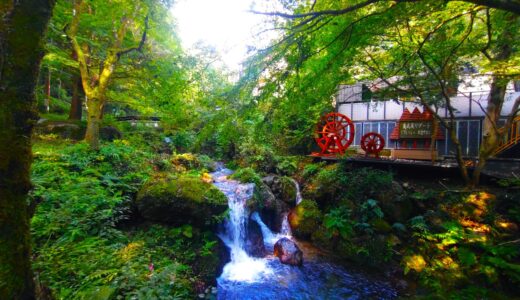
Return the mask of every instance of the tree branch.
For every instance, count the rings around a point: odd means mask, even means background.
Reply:
[[[337,16],[352,12],[376,3],[381,2],[388,2],[384,0],[368,0],[342,9],[334,10],[312,11],[305,13],[295,14],[291,14],[279,12],[263,12],[251,10],[251,13],[269,16],[275,16],[290,19],[309,18],[313,19],[319,16],[327,15],[332,16]],[[516,14],[520,14],[520,0],[447,0],[450,1],[461,1],[492,8],[508,11]],[[422,0],[394,0],[395,3],[415,2],[419,2]]]
[[[121,56],[129,53],[133,51],[135,51],[142,52],[142,48],[143,48],[146,41],[147,36],[147,32],[149,25],[149,15],[147,15],[144,22],[145,26],[141,39],[137,47],[133,47],[119,51],[117,54],[118,59],[120,59]]]
[[[93,90],[88,81],[89,77],[89,70],[86,57],[84,52],[77,40],[77,35],[80,19],[80,17],[84,4],[82,0],[77,0],[74,5],[73,13],[73,17],[70,24],[66,30],[66,34],[73,47],[74,51],[76,54],[80,72],[83,89],[88,97],[92,97]]]

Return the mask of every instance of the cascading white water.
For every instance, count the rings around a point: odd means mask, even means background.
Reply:
[[[368,281],[362,277],[350,274],[340,267],[329,263],[312,260],[306,261],[300,268],[282,264],[277,258],[270,255],[263,258],[253,258],[249,256],[244,248],[247,240],[248,216],[247,201],[251,198],[254,188],[254,184],[244,184],[225,178],[233,172],[220,166],[217,172],[212,173],[214,185],[222,191],[228,198],[229,210],[229,218],[225,224],[225,230],[219,235],[230,250],[231,261],[225,265],[222,274],[217,280],[218,288],[217,299],[225,300],[230,299],[392,299],[396,298],[396,293],[386,285]],[[259,214],[255,212],[251,216],[252,220],[258,223],[261,229],[265,246],[272,249],[277,240],[283,237],[291,237],[287,215],[283,215],[283,225],[280,233],[273,233],[260,218]]]
[[[284,214],[284,220],[283,218],[282,228],[280,233],[276,233],[272,232],[266,224],[261,220],[260,216],[256,211],[251,215],[251,219],[255,221],[260,227],[262,233],[264,245],[271,251],[273,251],[274,244],[280,239],[285,237],[288,238],[292,238],[292,234],[290,228],[287,217],[287,214]]]
[[[302,199],[299,183],[294,179],[292,177],[291,179],[295,186],[296,190],[296,195],[295,204],[297,205],[301,203]]]
[[[289,221],[288,215],[289,215],[288,213],[284,213],[282,218],[282,222],[280,234],[283,236],[290,237],[292,236],[292,232]]]
[[[254,184],[242,184],[237,181],[227,179],[228,175],[232,174],[231,170],[216,166],[218,170],[212,174],[214,181],[214,185],[225,194],[228,199],[229,213],[229,218],[225,223],[225,231],[219,234],[223,241],[230,250],[230,255],[231,261],[225,265],[221,277],[228,280],[253,282],[272,272],[267,266],[265,261],[260,259],[256,259],[249,256],[245,250],[245,245],[249,212],[247,208],[247,201],[252,197],[254,190]]]

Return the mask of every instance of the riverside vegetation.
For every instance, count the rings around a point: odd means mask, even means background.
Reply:
[[[91,151],[86,143],[71,143],[51,135],[36,136],[34,148],[33,182],[35,186],[30,196],[39,202],[32,220],[34,251],[34,266],[41,294],[58,298],[101,299],[136,298],[192,298],[213,286],[226,259],[221,256],[226,250],[216,236],[215,226],[225,218],[227,206],[222,194],[208,185],[207,177],[214,164],[206,155],[157,153],[157,149],[165,150],[164,133],[152,131],[145,142],[140,131],[124,133],[129,138],[103,143],[99,151]],[[515,294],[520,278],[517,247],[520,200],[516,182],[498,182],[505,187],[470,192],[433,188],[411,180],[401,181],[393,173],[372,169],[352,169],[344,162],[332,164],[314,163],[303,157],[253,157],[258,168],[254,170],[248,156],[227,163],[237,169],[233,177],[241,181],[263,185],[262,176],[278,173],[281,178],[289,174],[301,181],[303,200],[290,212],[289,219],[295,238],[308,241],[347,265],[357,265],[382,272],[405,295],[429,298],[506,298]],[[266,198],[256,194],[257,207],[262,207]],[[181,194],[177,193],[178,185],[183,185]],[[288,190],[289,197],[294,197],[294,190]],[[258,165],[264,160],[273,164]]]
[[[516,3],[504,1],[280,1],[281,6],[291,14],[271,13],[270,25],[284,31],[268,48],[256,51],[245,61],[240,76],[212,63],[221,60],[212,48],[199,43],[195,52],[184,50],[176,34],[175,21],[169,12],[173,1],[89,0],[63,1],[13,0],[0,4],[0,91],[0,299],[212,299],[217,297],[217,280],[229,258],[228,250],[217,234],[230,214],[225,195],[211,183],[216,160],[235,171],[231,179],[256,185],[246,207],[272,231],[280,232],[286,218],[294,238],[342,265],[369,273],[394,286],[399,297],[419,299],[512,299],[520,297],[520,179],[512,178],[479,183],[479,172],[472,176],[459,156],[460,178],[450,178],[450,184],[440,184],[441,177],[427,182],[385,170],[352,167],[345,159],[334,163],[315,162],[305,156],[316,149],[312,133],[319,116],[334,109],[332,99],[340,84],[400,77],[400,81],[370,96],[375,99],[417,99],[421,104],[450,108],[449,97],[462,75],[489,76],[494,101],[483,122],[484,137],[478,168],[482,169],[504,132],[496,108],[503,106],[506,87],[518,78],[520,9]],[[509,120],[520,106],[520,98],[514,100]],[[262,246],[260,233],[250,247]],[[302,198],[297,200],[295,180],[299,183]],[[234,74],[238,82],[228,80]]]

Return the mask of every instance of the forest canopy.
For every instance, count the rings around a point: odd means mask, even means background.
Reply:
[[[237,257],[272,270],[283,272],[289,283],[264,289],[266,294],[284,290],[295,280],[307,295],[328,295],[323,286],[333,282],[332,291],[341,291],[353,265],[369,275],[361,288],[353,285],[352,292],[359,297],[413,297],[501,299],[517,298],[520,279],[520,199],[518,174],[482,175],[519,122],[520,98],[517,87],[520,79],[520,2],[496,0],[439,1],[435,0],[273,0],[270,7],[252,2],[250,14],[266,16],[257,40],[267,34],[274,38],[269,45],[253,45],[237,74],[221,66],[218,50],[202,42],[189,50],[181,41],[172,0],[18,0],[1,3],[0,45],[0,299],[215,299],[233,295],[269,297],[247,287],[242,291],[226,281],[234,279]],[[385,166],[394,162],[389,148],[371,157],[356,146],[335,157],[308,157],[318,149],[316,133],[329,134],[316,124],[326,113],[339,111],[338,87],[360,85],[360,103],[368,106],[387,101],[401,105],[414,104],[431,118],[431,136],[425,138],[423,152],[431,152],[431,161],[408,161],[412,169]],[[458,136],[461,120],[454,99],[465,78],[480,78],[488,88],[487,107],[479,104],[478,137]],[[436,157],[435,146],[440,130],[454,151],[445,157]],[[307,284],[306,267],[335,276],[317,279],[318,285]],[[470,137],[477,139],[478,151],[470,158],[464,150]],[[324,256],[308,264],[306,250]],[[508,141],[518,146],[518,134]]]

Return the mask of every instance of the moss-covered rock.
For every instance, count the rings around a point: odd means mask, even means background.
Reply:
[[[261,177],[256,173],[254,169],[247,167],[248,168],[243,168],[238,170],[230,176],[230,180],[231,179],[237,180],[243,183],[253,183],[257,186],[258,186],[262,183],[261,181]]]
[[[188,223],[198,226],[212,225],[214,217],[223,213],[228,209],[227,200],[224,194],[211,184],[203,182],[201,178],[189,176],[181,176],[173,179],[163,178],[153,179],[146,183],[138,193],[136,203],[140,214],[146,219],[180,225]]]
[[[252,200],[248,201],[248,206],[251,211],[258,211],[260,214],[262,219],[265,223],[272,231],[279,232],[281,228],[282,222],[282,218],[283,214],[288,212],[290,208],[287,204],[279,199],[274,195],[269,187],[265,184],[261,182],[260,184],[255,187],[255,192],[254,196]]]
[[[388,222],[387,222],[383,219],[378,218],[373,220],[370,223],[372,227],[376,232],[383,233],[388,233],[392,231],[392,227],[390,226]]]
[[[308,239],[312,235],[315,230],[317,230],[322,222],[322,214],[317,205],[315,201],[309,200],[303,200],[300,204],[296,206],[294,210],[290,213],[289,217],[289,221],[294,235],[299,238]]]
[[[197,156],[191,153],[185,153],[181,154],[177,154],[171,156],[171,162],[174,167],[177,171],[182,172],[191,169],[197,169],[201,167],[202,165]]]
[[[285,202],[289,204],[294,205],[295,203],[297,190],[296,189],[295,183],[293,179],[289,177],[285,176],[280,178],[281,189],[280,190],[280,198]]]
[[[291,205],[295,205],[296,193],[297,193],[295,183],[291,177],[285,176],[270,175],[263,178],[262,177],[262,181],[270,188],[272,192],[276,197],[276,198],[281,200]]]
[[[328,229],[323,226],[319,226],[311,235],[311,240],[313,244],[321,248],[330,250],[334,248],[336,246],[338,238],[332,238],[330,234],[328,233]]]
[[[36,125],[34,130],[35,134],[42,134],[40,135],[49,134],[54,134],[64,139],[79,140],[83,139],[85,135],[86,128],[84,123],[77,121],[57,121],[43,120]]]

